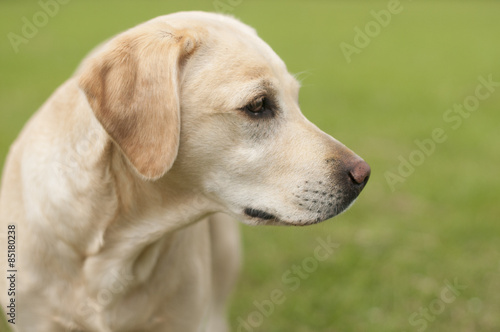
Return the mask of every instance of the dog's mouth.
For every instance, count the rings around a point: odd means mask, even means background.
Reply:
[[[279,219],[274,215],[261,210],[250,208],[245,208],[244,213],[248,216],[252,218],[255,218],[267,221],[279,221]]]
[[[262,210],[248,207],[243,210],[245,216],[251,219],[253,225],[266,225],[283,226],[292,225],[294,224],[283,220],[275,215]]]
[[[320,217],[316,217],[311,220],[298,220],[292,221],[292,217],[290,220],[283,220],[274,215],[264,211],[258,209],[250,208],[245,208],[244,213],[246,216],[251,218],[258,224],[272,225],[281,226],[279,225],[288,226],[292,225],[299,226],[304,226],[316,224],[333,217],[338,213],[331,213],[328,215]]]
[[[261,203],[257,206],[248,206],[243,208],[243,215],[249,219],[250,224],[273,225],[291,225],[302,226],[316,224],[334,217],[346,211],[354,202],[362,190],[368,180],[370,173],[370,167],[364,162],[349,172],[349,177],[345,177],[333,184],[328,181],[306,181],[297,184],[292,194],[293,196],[284,204],[278,201],[272,205],[281,207],[278,209],[265,206],[272,202]]]
[[[334,211],[330,211],[329,213],[320,215],[306,217],[305,219],[299,219],[291,217],[291,216],[286,219],[281,219],[275,215],[258,209],[250,208],[249,207],[244,209],[244,214],[249,217],[257,224],[265,225],[288,226],[306,226],[316,224],[324,221],[334,217],[348,209],[353,202]]]
[[[253,224],[268,225],[278,225],[303,226],[316,224],[332,218],[348,210],[351,205],[353,205],[360,191],[347,194],[340,191],[325,197],[316,195],[301,197],[294,202],[295,212],[290,214],[282,214],[279,216],[262,209],[258,209],[253,207],[247,207],[243,209],[243,214],[247,217],[251,219]]]

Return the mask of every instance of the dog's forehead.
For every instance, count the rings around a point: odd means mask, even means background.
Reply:
[[[253,95],[263,92],[272,91],[297,98],[300,85],[294,77],[289,73],[285,64],[269,45],[259,37],[253,28],[231,17],[225,15],[201,12],[185,12],[167,16],[164,19],[171,22],[169,24],[179,29],[196,31],[200,37],[198,49],[191,56],[184,74],[184,82],[188,85],[184,91],[189,91],[192,101],[194,94],[205,102],[215,102],[214,108],[229,108],[238,106]],[[210,89],[200,89],[200,87],[210,87]]]
[[[162,17],[162,20],[175,27],[184,30],[203,31],[201,38],[201,43],[206,52],[203,54],[207,60],[211,57],[212,63],[222,63],[224,67],[236,71],[240,71],[254,75],[260,75],[267,71],[276,76],[285,76],[289,79],[288,71],[285,64],[269,45],[258,36],[255,29],[230,16],[221,14],[202,12],[181,12]],[[261,68],[252,74],[248,69],[250,67],[256,69]]]

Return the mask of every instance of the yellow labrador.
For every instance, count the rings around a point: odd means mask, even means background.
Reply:
[[[8,224],[17,231],[15,296],[7,296],[10,279],[0,278],[2,308],[15,303],[15,331],[25,332],[94,331],[105,332],[226,331],[225,301],[239,269],[239,242],[236,219],[251,225],[309,225],[331,218],[349,207],[367,182],[371,170],[363,160],[336,140],[318,129],[301,114],[298,104],[299,85],[281,60],[253,29],[230,17],[202,12],[184,12],[156,18],[122,33],[100,46],[87,57],[73,76],[59,88],[31,119],[11,148],[3,174],[0,201],[1,248],[6,248]],[[10,269],[2,257],[2,273]],[[12,319],[12,310],[7,309],[7,318]]]

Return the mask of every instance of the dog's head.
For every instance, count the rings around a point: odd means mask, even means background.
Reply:
[[[87,61],[79,75],[79,83],[100,123],[120,148],[132,167],[146,180],[175,177],[207,197],[221,210],[251,224],[272,224],[305,225],[322,221],[341,213],[351,205],[364,187],[370,175],[369,165],[338,141],[321,131],[302,115],[298,103],[299,83],[287,70],[283,62],[266,43],[259,38],[253,29],[232,18],[216,14],[193,12],[173,14],[155,19],[115,37]]]

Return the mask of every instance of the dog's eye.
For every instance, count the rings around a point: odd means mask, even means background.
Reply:
[[[253,101],[245,107],[247,111],[254,113],[259,113],[263,111],[264,107],[264,101],[265,103],[264,97],[260,97],[260,98]]]
[[[265,97],[261,97],[254,100],[250,103],[241,109],[245,111],[245,112],[253,117],[261,118],[266,117],[272,117],[273,115],[273,110],[272,103]]]

